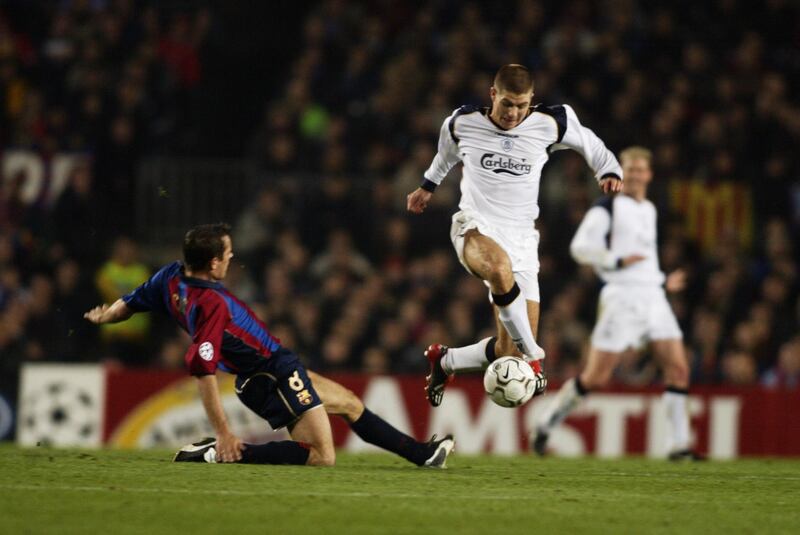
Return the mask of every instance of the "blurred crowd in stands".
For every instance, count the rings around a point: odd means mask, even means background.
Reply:
[[[236,255],[227,286],[252,305],[278,337],[320,370],[362,370],[373,373],[424,371],[422,350],[428,343],[468,344],[496,330],[485,286],[462,270],[448,241],[449,220],[458,200],[458,169],[452,173],[422,217],[405,213],[405,196],[416,187],[433,157],[441,121],[460,104],[487,104],[492,75],[501,63],[520,62],[534,70],[536,102],[569,103],[615,153],[633,143],[653,148],[656,177],[650,195],[659,208],[662,269],[686,269],[690,287],[671,298],[685,335],[695,383],[800,385],[800,161],[793,150],[799,142],[800,16],[796,3],[782,0],[649,3],[624,0],[548,2],[525,0],[496,4],[442,0],[426,2],[313,2],[301,24],[289,72],[274,72],[274,92],[246,105],[264,113],[240,153],[265,173],[263,190],[243,200],[232,238]],[[35,25],[17,10],[21,3],[0,4],[0,145],[4,150],[75,151],[91,156],[69,172],[67,185],[51,200],[23,200],[26,175],[3,172],[0,205],[0,370],[8,379],[22,360],[103,361],[145,366],[181,367],[187,337],[148,317],[98,330],[80,317],[94,303],[109,302],[139,284],[158,266],[146,243],[138,243],[130,222],[137,163],[153,151],[169,154],[169,145],[191,130],[187,102],[203,83],[203,42],[216,23],[213,10],[187,8],[164,12],[155,1],[48,1]],[[577,371],[592,326],[599,284],[592,271],[576,266],[567,253],[570,237],[598,192],[580,155],[557,154],[543,175],[540,203],[542,317],[539,330],[551,378],[567,378]],[[622,384],[647,384],[658,378],[656,368],[644,353],[631,350],[617,376]]]

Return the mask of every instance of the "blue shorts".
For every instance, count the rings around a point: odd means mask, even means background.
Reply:
[[[244,405],[269,422],[270,426],[276,430],[293,424],[307,411],[322,404],[320,399],[311,382],[303,365],[295,353],[285,348],[280,348],[267,359],[258,371],[245,375],[237,375],[235,384],[237,395]]]

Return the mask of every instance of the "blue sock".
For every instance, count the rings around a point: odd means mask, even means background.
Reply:
[[[308,445],[304,443],[293,441],[275,441],[262,444],[245,444],[245,448],[242,452],[242,458],[240,463],[249,464],[280,464],[303,465],[307,462],[310,451]]]
[[[396,454],[417,465],[420,466],[433,454],[431,445],[419,442],[398,430],[381,418],[365,408],[360,418],[349,426],[364,441]]]

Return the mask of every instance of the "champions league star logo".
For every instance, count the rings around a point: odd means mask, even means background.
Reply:
[[[513,139],[509,138],[503,138],[501,142],[501,146],[504,151],[509,152],[513,149],[514,145],[514,143]]]

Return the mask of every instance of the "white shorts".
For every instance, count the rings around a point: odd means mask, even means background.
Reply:
[[[651,340],[682,339],[682,333],[662,286],[643,286],[616,284],[608,284],[601,290],[597,322],[592,334],[591,341],[593,347],[602,351],[618,353],[630,348],[641,348]]]
[[[484,219],[475,213],[461,210],[453,215],[450,236],[458,258],[467,271],[474,275],[465,262],[464,257],[464,236],[468,230],[476,229],[482,234],[494,240],[508,255],[511,261],[513,275],[525,299],[531,301],[540,302],[540,296],[538,280],[539,263],[538,256],[539,232],[533,227],[503,227],[490,224]],[[484,281],[488,288],[488,282]]]

